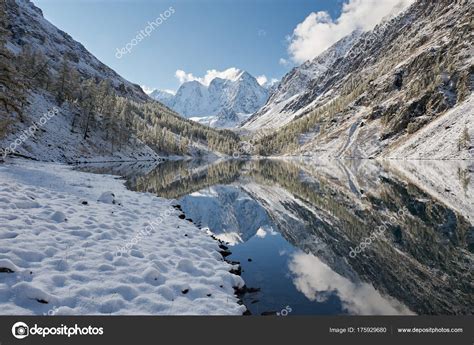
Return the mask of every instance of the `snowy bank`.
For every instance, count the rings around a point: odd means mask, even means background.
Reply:
[[[470,138],[474,137],[474,94],[471,94],[467,100],[459,105],[450,110],[427,125],[411,136],[408,136],[386,154],[388,158],[407,160],[408,159],[421,159],[440,160],[459,159],[470,160],[474,159],[474,145],[472,145],[472,138],[467,144],[469,148],[459,148],[460,137],[465,129],[468,133]]]
[[[228,272],[233,266],[224,261],[219,251],[218,243],[187,220],[179,218],[180,212],[170,206],[170,201],[150,194],[138,193],[127,190],[121,180],[111,175],[99,175],[74,171],[64,165],[16,160],[0,166],[0,314],[28,315],[35,314],[79,315],[86,314],[155,314],[160,315],[205,314],[242,314],[245,310],[234,294],[233,286],[244,286],[241,278]]]
[[[23,123],[19,121],[14,122],[9,126],[8,134],[4,139],[0,138],[0,158],[12,153],[42,161],[66,162],[70,163],[81,162],[152,161],[158,161],[164,158],[138,139],[134,137],[119,148],[115,146],[113,150],[107,137],[107,133],[98,126],[91,128],[89,137],[85,140],[82,132],[71,127],[79,109],[65,102],[62,106],[58,106],[53,98],[45,93],[38,92],[31,95],[29,99],[30,105],[25,112],[26,121]],[[42,121],[48,113],[54,112],[54,116],[47,117],[47,121]]]

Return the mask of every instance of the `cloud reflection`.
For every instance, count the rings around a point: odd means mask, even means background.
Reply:
[[[297,289],[305,295],[309,300],[313,301],[324,302],[331,293],[336,294],[341,301],[344,310],[351,314],[364,315],[399,315],[414,314],[407,307],[391,297],[383,297],[371,284],[359,282],[355,283],[335,272],[318,258],[311,254],[307,254],[298,252],[293,255],[289,264],[289,269],[294,276],[293,282]]]

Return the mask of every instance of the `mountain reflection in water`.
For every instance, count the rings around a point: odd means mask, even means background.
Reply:
[[[128,189],[153,193],[165,198],[178,200],[185,214],[203,229],[207,228],[218,238],[228,243],[233,254],[227,259],[240,261],[246,286],[261,289],[242,296],[245,304],[253,314],[291,310],[290,315],[305,314],[360,314],[364,315],[427,314],[474,314],[473,264],[474,236],[473,162],[462,162],[340,161],[229,160],[210,164],[192,161],[169,161],[155,167],[144,164],[126,165],[87,165],[79,169],[102,173],[118,174],[125,177]],[[367,242],[357,255],[350,255],[352,249],[361,248],[362,241]],[[374,236],[374,231],[383,225],[380,236]]]

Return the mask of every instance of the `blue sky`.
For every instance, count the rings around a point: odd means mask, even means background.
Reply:
[[[151,0],[32,0],[36,5],[40,7],[48,20],[80,42],[103,62],[131,81],[141,85],[163,89],[178,89],[179,82],[175,75],[178,69],[202,78],[209,69],[223,70],[232,67],[246,70],[255,76],[266,75],[268,79],[281,77],[291,68],[291,64],[281,65],[280,58],[289,60],[287,35],[291,35],[297,24],[303,21],[311,12],[325,10],[333,17],[338,17],[342,6],[341,1],[327,0],[182,0],[175,1]],[[172,5],[176,11],[146,38],[135,46],[131,52],[120,59],[116,59],[116,49],[123,47],[141,30],[147,26],[147,22],[155,19]]]
[[[415,0],[110,0],[33,0],[43,11],[46,18],[80,42],[103,62],[132,82],[152,88],[176,90],[180,84],[177,71],[183,81],[218,75],[219,71],[235,68],[246,70],[256,77],[264,75],[269,81],[273,78],[279,79],[295,65],[313,58],[355,29],[370,30],[382,19],[397,14]],[[161,16],[165,16],[160,25],[126,54],[117,59],[117,50],[124,47],[153,21]],[[172,7],[174,13],[166,12]]]

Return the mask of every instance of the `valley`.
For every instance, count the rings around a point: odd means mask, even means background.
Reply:
[[[61,315],[473,315],[472,269],[474,257],[474,114],[473,5],[471,0],[409,0],[382,17],[373,28],[357,27],[305,62],[280,58],[281,80],[248,71],[242,58],[242,68],[208,69],[203,78],[174,67],[180,84],[175,90],[139,86],[140,64],[131,74],[125,59],[115,63],[116,71],[100,60],[80,42],[51,23],[34,0],[4,0],[0,4],[0,315],[39,315],[51,312]],[[157,39],[175,44],[180,56],[190,53],[171,38],[173,21],[190,14],[177,8],[176,13],[156,33]],[[167,65],[176,57],[167,44],[152,63]],[[259,28],[255,49],[274,33]],[[293,42],[307,21],[301,23],[282,42]],[[208,53],[203,47],[188,56],[190,64]],[[158,85],[165,76],[148,70]],[[341,17],[351,11],[344,1]],[[121,68],[130,80],[116,72]]]

